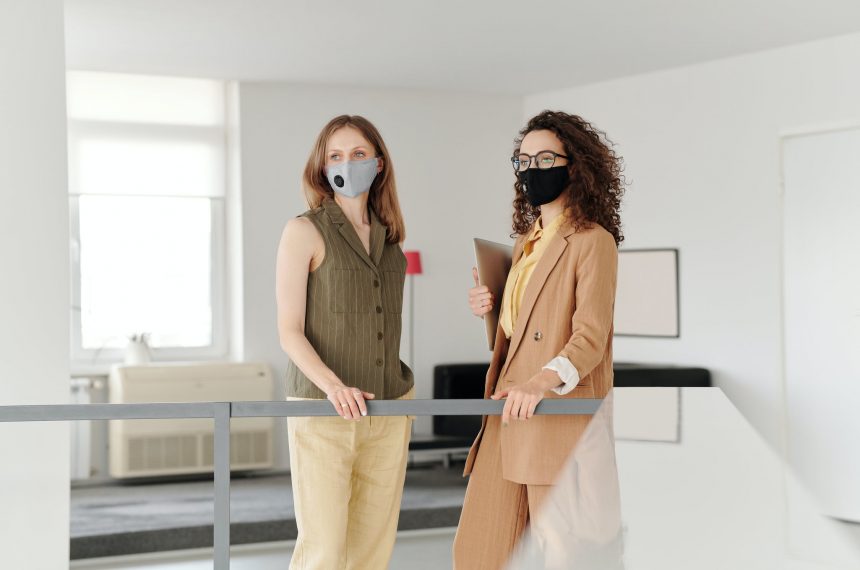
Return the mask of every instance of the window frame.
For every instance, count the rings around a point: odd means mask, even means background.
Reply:
[[[225,108],[225,126],[212,126],[149,124],[83,120],[68,118],[70,190],[80,190],[72,182],[77,174],[75,139],[86,137],[87,132],[115,132],[122,135],[134,135],[145,132],[147,137],[182,140],[201,139],[217,143],[221,150],[221,179],[225,186],[221,192],[209,196],[190,194],[174,196],[209,200],[211,217],[210,266],[210,279],[212,314],[212,343],[204,347],[175,347],[151,348],[152,360],[157,361],[172,361],[211,360],[227,358],[229,350],[229,298],[227,292],[227,214],[226,210],[229,150]],[[125,350],[120,348],[84,348],[82,342],[80,240],[80,192],[69,192],[69,206],[71,301],[70,306],[70,357],[73,371],[101,371],[106,366],[123,362]],[[151,197],[155,195],[92,193],[93,196],[115,195]]]

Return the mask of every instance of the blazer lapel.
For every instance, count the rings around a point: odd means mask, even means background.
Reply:
[[[567,237],[573,231],[565,228],[559,230],[547,246],[530,276],[517,317],[506,360],[501,374],[504,374],[522,341],[525,333],[527,323],[539,295],[543,288],[550,273],[565,250],[568,244]]]
[[[322,203],[333,224],[338,225],[339,232],[351,248],[358,254],[360,258],[372,268],[377,269],[376,265],[368,253],[352,225],[346,218],[342,210],[334,200],[327,200]],[[374,245],[373,214],[371,210],[371,249]]]
[[[387,228],[376,215],[372,208],[370,210],[371,225],[370,244],[370,256],[375,266],[378,266],[381,260],[386,241],[387,233]]]

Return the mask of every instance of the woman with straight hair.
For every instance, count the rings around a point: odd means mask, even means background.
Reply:
[[[531,119],[517,137],[511,162],[514,170],[513,230],[516,236],[511,267],[501,300],[494,299],[486,286],[481,286],[474,268],[475,287],[468,292],[471,311],[481,318],[500,301],[499,323],[485,385],[485,398],[505,399],[503,415],[484,417],[481,429],[467,459],[465,474],[470,476],[453,551],[455,570],[502,569],[530,520],[540,536],[539,520],[534,516],[589,422],[590,415],[533,416],[537,404],[544,398],[604,398],[613,385],[612,343],[618,245],[622,240],[619,211],[624,187],[621,161],[603,134],[579,116],[546,110]]]
[[[278,248],[276,278],[279,335],[282,347],[290,359],[286,375],[288,399],[329,399],[339,417],[297,417],[288,419],[289,448],[298,536],[290,567],[294,570],[387,569],[394,543],[405,475],[411,418],[403,416],[367,417],[366,400],[412,398],[413,372],[399,359],[403,294],[406,260],[401,248],[406,233],[398,201],[392,159],[378,130],[364,117],[342,115],[331,120],[320,132],[304,170],[303,186],[310,210],[287,222]]]

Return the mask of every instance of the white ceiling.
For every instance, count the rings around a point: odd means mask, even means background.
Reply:
[[[272,80],[369,86],[389,86],[523,94],[593,82],[860,31],[860,0],[601,0],[585,1],[437,0],[371,0],[355,2],[312,0],[66,0],[67,63],[69,68],[254,80]]]

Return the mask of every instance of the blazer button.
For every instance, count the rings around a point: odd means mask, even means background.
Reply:
[[[377,359],[376,361],[376,365],[378,366],[382,366],[383,362],[383,360],[381,359]]]
[[[377,306],[376,308],[376,312],[378,313],[382,313],[382,309],[383,310],[381,306]]]
[[[377,335],[378,340],[382,340],[383,338],[383,334],[382,332],[378,332]]]
[[[534,339],[535,341],[539,341],[541,340],[543,335],[542,334],[540,331],[536,331],[534,335]]]

